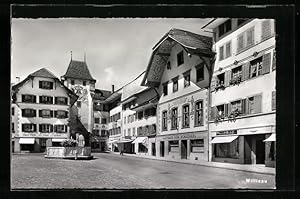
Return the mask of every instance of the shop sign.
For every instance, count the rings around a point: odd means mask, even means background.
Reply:
[[[19,133],[21,134],[16,134],[15,137],[43,137],[47,138],[52,137],[67,137],[66,135],[68,134],[64,133],[40,133],[42,134],[34,133]]]
[[[227,131],[222,131],[216,132],[216,135],[226,135],[237,134],[237,130],[229,130]]]
[[[176,135],[172,135],[163,137],[163,140],[171,140],[186,139],[190,139],[197,138],[197,136],[194,132],[194,134],[188,134]]]

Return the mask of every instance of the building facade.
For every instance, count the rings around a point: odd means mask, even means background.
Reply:
[[[242,164],[264,164],[274,167],[275,161],[275,131],[276,99],[275,78],[276,74],[275,57],[275,25],[274,20],[266,19],[214,19],[203,28],[212,30],[214,34],[214,43],[213,48],[217,53],[211,85],[211,90],[210,94],[211,102],[211,108],[209,126],[210,131],[209,138],[210,151],[212,151],[209,157],[210,161],[226,162]]]
[[[13,152],[21,152],[25,151],[30,152],[44,152],[47,146],[59,146],[61,141],[69,136],[70,130],[69,122],[70,110],[77,97],[71,90],[64,86],[62,82],[50,72],[47,69],[43,68],[31,74],[21,82],[12,87],[12,97],[13,101],[12,106],[12,144]]]
[[[164,157],[168,159],[184,159],[208,161],[208,151],[209,147],[208,136],[208,127],[207,123],[208,117],[208,89],[211,76],[212,66],[214,54],[211,50],[212,46],[212,38],[177,29],[171,29],[154,47],[146,73],[142,84],[156,89],[160,96],[157,105],[157,132],[155,140],[155,144],[151,143],[151,145],[155,146],[156,156]]]

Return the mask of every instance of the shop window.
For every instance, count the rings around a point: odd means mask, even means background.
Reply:
[[[53,125],[51,124],[40,124],[39,127],[39,132],[44,133],[48,133],[53,132]]]
[[[196,66],[196,81],[199,82],[203,80],[204,80],[204,64],[200,64]]]
[[[183,74],[184,78],[184,88],[190,86],[190,70],[188,71]]]
[[[62,105],[67,105],[68,101],[68,98],[66,97],[55,97],[55,104]]]
[[[76,104],[78,108],[81,108],[81,101],[77,101],[77,104]]]
[[[43,104],[53,104],[53,97],[51,96],[40,96],[39,98],[39,102]]]
[[[168,82],[167,82],[162,85],[163,87],[163,92],[164,96],[168,95]]]
[[[54,111],[54,114],[56,118],[67,118],[68,116],[68,112],[66,111],[60,110],[56,110],[58,111]]]
[[[256,77],[260,75],[262,75],[263,66],[262,63],[263,65],[262,61],[262,57],[260,57],[250,62],[250,78],[252,78]]]
[[[173,93],[178,91],[178,77],[176,77],[172,79],[173,85]]]
[[[230,19],[228,20],[222,24],[218,26],[220,27],[218,27],[219,33],[219,37],[223,36],[224,34],[230,31],[231,31],[232,27],[231,25],[231,21]]]
[[[54,132],[61,133],[66,133],[67,131],[67,126],[65,125],[54,125]]]
[[[32,103],[36,103],[36,96],[32,95],[22,95],[22,102]]]
[[[177,56],[177,66],[179,66],[184,63],[184,56],[183,51],[182,51],[178,53]]]
[[[239,138],[236,139],[230,143],[226,143],[214,144],[214,153],[215,157],[224,158],[239,158]]]
[[[25,132],[36,132],[36,124],[32,124],[24,123],[26,124],[22,124],[22,131]]]
[[[36,110],[32,109],[22,109],[22,117],[36,117]]]
[[[182,127],[185,128],[189,128],[190,119],[189,116],[189,105],[187,104],[188,105],[184,105],[183,108],[183,116]]]
[[[94,121],[96,124],[99,124],[100,119],[99,118],[95,118]]]
[[[143,153],[147,153],[148,152],[148,148],[141,143],[139,143],[138,146],[138,152]]]
[[[53,89],[53,82],[45,81],[39,81],[39,88],[44,89]]]
[[[195,126],[199,126],[203,125],[203,101],[199,101],[195,102]]]
[[[39,110],[39,117],[48,118],[54,117],[53,116],[53,111],[51,110],[42,109],[44,110]]]
[[[204,152],[204,139],[197,139],[195,140],[190,140],[191,144],[191,152],[202,153]]]
[[[178,110],[177,108],[173,108],[171,111],[171,129],[177,129],[178,127]]]
[[[174,141],[169,141],[169,152],[179,152],[179,141],[177,140],[172,140]]]
[[[162,114],[162,130],[165,131],[167,130],[167,111],[163,111]]]

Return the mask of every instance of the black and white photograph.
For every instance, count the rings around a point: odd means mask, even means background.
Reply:
[[[11,185],[11,190],[60,189],[262,189],[276,190],[276,25],[276,20],[272,18],[211,17],[207,18],[122,17],[92,18],[61,17],[55,18],[17,18],[11,17],[11,25]]]

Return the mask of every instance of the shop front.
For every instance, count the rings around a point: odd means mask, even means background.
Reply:
[[[122,140],[116,142],[116,143],[118,147],[118,151],[121,151],[119,152],[123,151],[123,153],[134,153],[134,149],[132,145],[132,141],[134,140],[128,139],[124,139]]]
[[[134,153],[139,154],[148,154],[148,152],[149,142],[148,137],[137,137],[132,143],[134,147]]]
[[[163,157],[167,159],[185,159],[199,161],[208,161],[208,140],[207,131],[202,132],[193,132],[177,134],[166,135],[156,136],[156,152],[157,150],[156,156]]]

